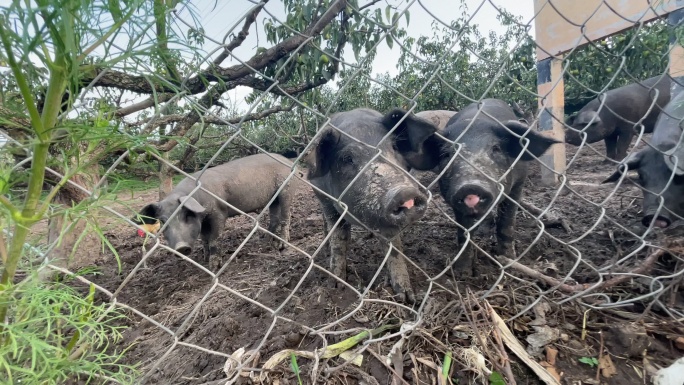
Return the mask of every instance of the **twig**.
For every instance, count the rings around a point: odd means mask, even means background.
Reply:
[[[600,341],[599,357],[598,360],[599,364],[597,365],[596,380],[598,384],[600,380],[601,364],[603,355],[604,343],[604,337],[602,331],[599,331]]]
[[[484,303],[488,311],[495,328],[498,329],[501,334],[503,340],[511,351],[534,371],[540,379],[548,385],[560,385],[560,382],[557,380],[538,363],[530,356],[517,338],[513,334],[502,319],[494,310],[489,303],[485,301]]]
[[[578,284],[572,285],[563,283],[555,278],[550,277],[511,259],[503,256],[497,256],[497,259],[504,264],[509,264],[513,268],[533,278],[543,281],[552,286],[557,286],[558,289],[567,293],[575,293],[589,289],[594,285],[589,283],[585,284]],[[658,259],[667,252],[665,249],[658,249],[647,257],[640,265],[629,271],[623,274],[607,280],[593,287],[593,291],[604,290],[620,284],[633,278],[634,275],[643,274],[651,269]]]
[[[500,332],[497,328],[494,328],[493,331],[494,338],[498,346],[497,347],[502,363],[503,372],[508,380],[508,385],[516,385],[515,377],[514,376],[510,364],[510,360],[507,354],[501,337]],[[491,304],[487,306],[491,308]]]
[[[384,359],[377,353],[371,348],[368,348],[367,351],[372,355],[381,363],[393,374],[393,378],[398,379],[404,384],[407,385],[411,385],[403,379],[398,374],[391,366],[387,365]]]

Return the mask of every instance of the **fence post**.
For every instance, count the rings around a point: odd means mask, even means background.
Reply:
[[[542,134],[564,142],[565,134],[563,125],[564,119],[564,84],[562,76],[562,58],[549,57],[537,62],[537,82],[539,107],[540,113],[538,126]],[[565,171],[566,159],[565,143],[561,143],[552,146],[539,160],[548,167],[541,167],[541,183],[546,186],[557,186],[559,179],[559,175]]]
[[[680,8],[668,14],[668,18],[667,18],[670,36],[669,65],[669,74],[674,80],[671,85],[670,92],[672,99],[680,92],[684,90],[684,47],[681,46],[677,40],[675,32],[678,28],[682,28],[684,21],[684,8]]]

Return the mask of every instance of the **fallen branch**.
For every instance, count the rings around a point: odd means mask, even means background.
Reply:
[[[633,275],[643,274],[651,270],[658,259],[668,251],[665,249],[659,249],[652,253],[637,267],[630,271],[622,273],[620,275],[607,280],[597,285],[592,283],[571,285],[563,283],[559,280],[548,276],[531,268],[504,256],[496,256],[501,263],[510,265],[513,268],[531,277],[544,282],[552,286],[556,286],[558,289],[567,293],[575,293],[589,289],[593,287],[593,291],[604,290],[620,284],[633,278]]]
[[[200,118],[204,124],[224,125],[234,125],[239,123],[242,121],[246,122],[249,121],[260,120],[274,113],[290,111],[295,107],[295,103],[292,103],[287,106],[280,105],[257,112],[233,118],[222,118],[210,113]],[[148,123],[153,120],[152,125],[154,128],[162,125],[179,122],[184,119],[187,115],[179,114],[171,114],[154,118],[147,118],[131,123],[126,123],[127,126],[134,127],[141,126]]]

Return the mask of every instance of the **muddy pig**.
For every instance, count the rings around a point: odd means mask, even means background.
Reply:
[[[623,162],[628,170],[636,170],[638,174],[637,183],[642,187],[643,195],[643,215],[641,223],[645,226],[652,226],[662,228],[668,228],[673,221],[684,218],[684,145],[682,141],[684,122],[684,92],[679,92],[664,109],[657,121],[651,141],[651,145],[633,154]],[[602,183],[607,183],[619,180],[623,172],[620,165],[617,170]],[[663,207],[660,207],[660,196],[663,200]]]
[[[185,178],[161,201],[147,205],[141,209],[138,215],[148,217],[142,219],[142,223],[150,223],[158,220],[167,226],[162,233],[170,248],[186,255],[190,255],[194,243],[199,236],[203,240],[204,262],[208,263],[211,255],[216,252],[211,243],[222,233],[226,219],[239,213],[200,189],[188,197],[196,186],[196,181],[190,178]],[[248,213],[261,210],[266,206],[291,172],[292,162],[278,154],[257,154],[238,159],[207,169],[200,178],[202,186],[241,211]],[[270,221],[268,230],[285,240],[289,240],[291,193],[286,187],[269,207]],[[284,243],[273,237],[273,246],[279,249],[284,248]],[[184,200],[184,205],[176,215],[169,219]],[[198,178],[199,172],[191,175]]]
[[[304,159],[309,169],[308,179],[316,187],[315,191],[323,211],[326,235],[343,214],[344,216],[330,237],[331,272],[340,278],[346,280],[346,259],[352,225],[364,225],[392,241],[396,248],[401,249],[400,231],[423,216],[427,206],[427,197],[424,188],[410,178],[407,171],[415,159],[420,159],[421,155],[417,152],[422,142],[437,130],[429,121],[411,116],[399,123],[399,119],[370,109],[361,108],[335,114],[331,118],[331,122],[318,133],[314,142]],[[392,288],[400,301],[415,301],[405,261],[400,255],[393,253],[388,260],[389,275]],[[337,198],[349,208],[346,214],[343,206],[337,203]],[[382,155],[373,160],[379,149]],[[317,188],[334,198],[329,198]],[[397,123],[397,128],[388,135]],[[384,136],[388,137],[381,143]]]
[[[434,136],[424,142],[424,148],[420,151],[427,159],[419,163],[424,167],[439,166],[440,172],[446,170],[439,181],[440,191],[447,204],[451,206],[456,220],[463,228],[468,229],[485,217],[489,209],[495,206],[498,211],[496,219],[497,253],[509,256],[514,256],[513,235],[517,205],[503,196],[499,197],[501,191],[517,202],[521,199],[527,174],[528,162],[541,155],[552,145],[559,142],[531,130],[519,120],[509,105],[499,99],[485,99],[478,103],[472,103],[456,114],[449,120],[443,132],[445,138],[455,142],[457,147]],[[472,247],[466,247],[457,264],[466,276],[473,272]],[[459,227],[457,235],[460,246],[466,242],[465,231]],[[524,143],[529,141],[525,152],[523,149]],[[458,157],[449,165],[452,156]],[[518,135],[527,138],[521,140]]]
[[[575,117],[567,122],[573,129],[566,129],[565,136],[565,142],[577,146],[582,145],[582,137],[576,130],[583,130],[587,134],[586,143],[594,143],[604,139],[606,148],[606,155],[609,159],[620,161],[625,157],[629,146],[635,133],[639,132],[640,126],[636,124],[641,120],[644,128],[644,133],[652,133],[657,119],[662,109],[670,101],[670,89],[671,80],[670,76],[657,76],[646,80],[610,90],[591,101],[581,109]],[[605,100],[604,104],[601,108],[601,102]]]

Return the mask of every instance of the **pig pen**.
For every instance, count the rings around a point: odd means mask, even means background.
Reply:
[[[319,328],[354,313],[325,331],[357,329],[353,332],[324,335],[330,345],[367,329],[416,321],[414,314],[391,303],[367,299],[391,301],[392,292],[386,280],[387,272],[384,267],[361,305],[357,293],[347,288],[332,288],[333,279],[317,269],[311,270],[300,287],[296,286],[309,267],[309,258],[290,247],[279,253],[256,234],[244,246],[218,280],[239,294],[274,310],[296,289],[275,320],[266,309],[213,285],[212,279],[197,267],[163,250],[147,260],[148,270],[139,270],[118,294],[117,301],[129,305],[177,334],[179,343],[167,354],[175,339],[154,324],[129,311],[125,336],[113,349],[128,349],[123,362],[138,365],[150,384],[224,384],[226,357],[208,352],[215,351],[229,355],[241,349],[259,349],[258,355],[244,367],[255,369],[238,377],[237,383],[257,383],[261,375],[264,383],[295,384],[299,382],[290,364],[290,356],[267,370],[262,365],[277,353],[289,349],[313,351],[325,344],[322,336],[307,334],[307,328]],[[386,359],[392,348],[402,338],[395,336],[363,346],[360,367],[339,357],[317,360],[297,358],[302,383],[311,383],[311,371],[318,373],[318,383],[341,384],[436,384],[447,351],[454,355],[450,375],[453,383],[488,383],[477,368],[474,352],[485,356],[489,368],[514,377],[518,384],[542,384],[540,378],[515,354],[497,340],[489,310],[476,297],[489,290],[485,299],[504,321],[531,306],[550,285],[510,267],[505,270],[513,275],[499,279],[499,270],[494,264],[482,264],[482,274],[455,282],[451,274],[444,274],[433,286],[419,322],[398,347],[405,354]],[[643,384],[649,365],[667,366],[684,353],[684,345],[676,338],[684,335],[684,329],[649,298],[621,308],[588,310],[575,301],[556,304],[571,294],[552,290],[540,302],[507,325],[524,347],[536,350],[534,358],[551,372],[562,373],[561,383]],[[599,281],[595,270],[625,256],[637,248],[640,241],[606,218],[610,218],[627,228],[643,232],[639,220],[641,193],[636,187],[625,187],[604,204],[605,213],[571,193],[558,197],[552,209],[572,226],[571,234],[559,227],[551,227],[538,239],[539,228],[530,216],[518,212],[515,249],[520,253],[536,240],[535,244],[519,262],[546,276],[560,280],[573,271],[563,283],[572,286]],[[404,253],[430,277],[438,275],[456,252],[456,228],[439,210],[451,214],[434,187],[429,211],[421,221],[403,232]],[[117,225],[105,233],[120,255],[122,271],[111,253],[91,263],[101,274],[89,274],[84,277],[113,292],[141,259],[143,241],[129,225]],[[613,166],[603,163],[603,144],[584,149],[567,172],[574,189],[586,199],[600,204],[615,186],[597,184],[613,171]],[[320,206],[312,191],[303,185],[297,188],[292,217],[291,244],[312,255],[324,238]],[[354,227],[348,261],[348,282],[360,292],[373,277],[386,252],[375,237]],[[218,242],[219,254],[229,257],[251,233],[251,221],[243,217],[230,218]],[[587,297],[584,302],[629,299],[652,292],[649,280],[627,279],[603,291],[607,297]],[[533,164],[529,176],[524,200],[543,207],[555,196],[556,190],[539,186],[539,165]],[[664,255],[644,275],[663,276],[682,270],[671,255]],[[424,273],[409,264],[412,283],[420,300],[430,285]],[[474,235],[478,245],[488,251],[493,251],[493,229],[485,226]],[[662,301],[681,308],[679,285],[661,292]],[[651,250],[645,249],[623,263],[626,268],[641,265]],[[582,253],[581,264],[560,246],[587,233],[571,245]],[[136,210],[148,202],[137,195],[131,203]],[[592,357],[601,358],[601,367],[582,362]],[[419,172],[420,181],[428,184],[434,175]],[[321,254],[315,262],[327,267],[327,254]],[[568,161],[573,157],[577,148],[568,145]],[[666,235],[660,234],[654,242],[666,242]],[[204,299],[200,309],[193,313],[194,306]],[[157,191],[146,193],[153,199]],[[99,301],[109,301],[100,293]]]

